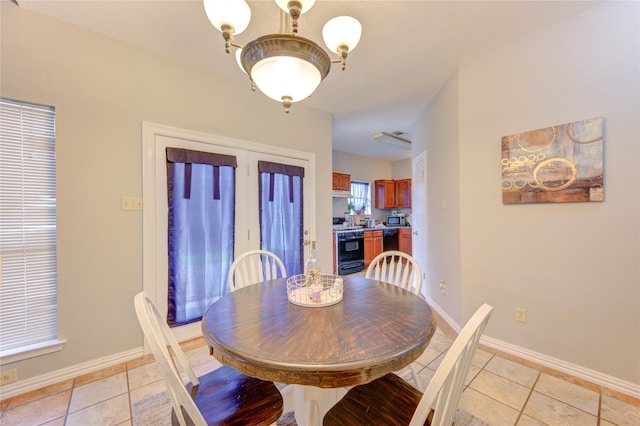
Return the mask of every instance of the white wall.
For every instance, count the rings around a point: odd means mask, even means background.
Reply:
[[[454,229],[446,243],[443,238],[459,211],[460,293],[445,296],[453,301],[437,299],[460,325],[484,301],[496,307],[486,332],[490,337],[634,384],[640,383],[640,123],[640,2],[603,2],[582,14],[549,27],[515,43],[494,50],[480,52],[462,64],[415,126],[428,152],[429,241],[430,265],[456,277],[455,262],[444,268],[443,256],[455,254],[457,233]],[[605,117],[605,200],[601,203],[579,203],[507,205],[501,203],[501,136],[599,116]],[[439,113],[458,106],[458,122],[436,120]],[[514,322],[516,306],[528,310],[527,324]],[[435,202],[446,197],[448,213],[436,214]],[[448,156],[458,150],[458,164]],[[449,179],[459,181],[459,195]],[[456,124],[458,148],[438,144],[456,144]]]
[[[331,198],[331,116],[297,103],[286,116],[279,104],[249,90],[246,81],[222,79],[205,70],[187,66],[88,32],[20,8],[11,2],[1,1],[2,33],[1,96],[56,106],[57,154],[59,328],[61,338],[69,340],[61,352],[2,366],[17,369],[21,380],[142,346],[142,334],[135,318],[132,300],[134,294],[142,289],[142,214],[120,211],[121,195],[141,196],[141,123],[146,121],[315,153],[317,174],[316,211],[319,256],[331,259],[331,210],[326,201]]]
[[[426,283],[427,297],[432,300],[459,324],[463,323],[461,310],[462,290],[460,268],[460,223],[458,125],[458,77],[456,72],[447,81],[433,99],[412,130],[413,140],[412,155],[415,156],[423,151],[427,152],[427,179],[426,183],[427,201],[427,211],[426,238],[413,242],[424,246],[427,254]],[[442,279],[447,285],[446,295],[441,294],[439,283]]]

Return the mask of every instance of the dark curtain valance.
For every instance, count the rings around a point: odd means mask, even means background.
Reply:
[[[235,156],[197,151],[166,147],[167,160],[168,162],[189,163],[206,164],[214,166],[230,166],[236,168],[237,166],[237,161]]]
[[[294,177],[299,177],[302,179],[304,176],[304,168],[296,166],[262,161],[258,161],[258,167],[259,173],[267,173],[270,175],[269,192],[269,201],[273,202],[274,198],[275,174],[281,174],[289,177],[289,202],[294,203],[294,185],[293,181]]]
[[[286,175],[291,176],[295,176],[304,177],[304,168],[296,166],[262,161],[258,161],[258,168],[259,172],[264,173],[274,173]]]
[[[219,167],[224,166],[237,168],[237,160],[235,156],[175,148],[166,147],[167,166],[167,170],[169,181],[172,181],[172,176],[174,172],[173,168],[170,163],[185,163],[184,180],[184,198],[189,199],[191,194],[191,186],[192,164],[201,164],[213,166],[213,199],[220,200],[220,189],[219,180],[220,172]]]

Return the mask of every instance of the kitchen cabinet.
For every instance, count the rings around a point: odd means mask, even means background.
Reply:
[[[411,208],[411,179],[404,179],[400,180],[395,180],[395,200],[396,208]]]
[[[367,267],[375,257],[383,251],[383,230],[364,230],[364,257],[365,267]]]
[[[411,179],[403,179],[401,180],[377,180],[374,182],[375,192],[375,207],[378,209],[393,208],[411,208]]]
[[[347,174],[332,172],[332,189],[334,190],[347,191],[351,191],[350,184],[351,180],[349,174]]]
[[[412,228],[398,228],[398,250],[402,252],[406,253],[410,255],[412,254]]]

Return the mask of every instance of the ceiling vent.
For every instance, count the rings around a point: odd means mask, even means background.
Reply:
[[[401,131],[396,131],[391,133],[385,132],[378,132],[373,134],[372,137],[375,140],[392,145],[400,147],[406,149],[411,149],[411,140],[407,138],[410,136],[406,133]]]

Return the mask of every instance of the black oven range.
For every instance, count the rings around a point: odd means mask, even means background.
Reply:
[[[358,272],[364,270],[364,230],[346,230],[336,232],[336,249],[337,271],[338,275],[344,275]]]

